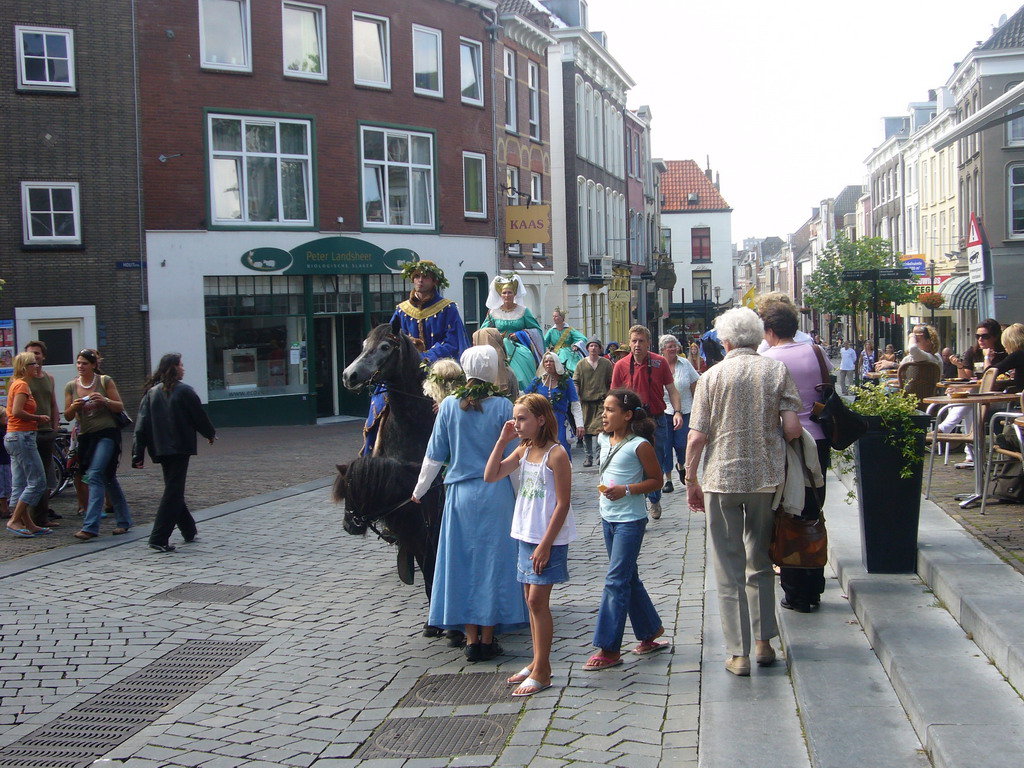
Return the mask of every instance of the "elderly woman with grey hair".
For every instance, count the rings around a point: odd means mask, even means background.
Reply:
[[[691,416],[684,475],[690,509],[707,511],[721,617],[729,659],[724,666],[734,675],[749,676],[751,635],[756,639],[756,662],[763,667],[776,661],[770,640],[778,635],[774,598],[774,577],[768,552],[773,523],[772,498],[775,487],[785,480],[785,443],[802,435],[798,414],[802,406],[798,388],[784,363],[755,353],[765,333],[761,319],[749,308],[736,308],[719,315],[714,324],[726,352],[724,360],[707,371],[697,382]],[[702,481],[698,481],[697,472],[705,447],[707,452]]]

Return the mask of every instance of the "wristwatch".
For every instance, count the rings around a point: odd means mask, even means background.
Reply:
[[[696,477],[692,478],[688,478],[684,477],[684,481],[683,481],[685,485],[697,484],[698,483],[698,479]]]

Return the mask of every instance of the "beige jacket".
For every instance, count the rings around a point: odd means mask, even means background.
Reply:
[[[805,465],[810,476],[814,488],[823,487],[825,482],[819,463],[816,442],[805,428],[800,437],[786,444],[786,473],[784,482],[776,487],[772,503],[772,509],[782,508],[788,515],[799,516],[803,513],[805,498]]]

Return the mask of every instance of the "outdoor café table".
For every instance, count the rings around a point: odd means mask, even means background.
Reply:
[[[997,392],[998,393],[970,394],[966,397],[955,398],[945,395],[924,398],[923,403],[943,405],[972,405],[974,412],[973,447],[974,451],[975,489],[973,494],[959,494],[953,497],[960,501],[959,507],[966,509],[981,499],[984,491],[984,461],[986,456],[984,446],[985,430],[982,411],[985,405],[1011,402],[1019,399],[1020,395]]]

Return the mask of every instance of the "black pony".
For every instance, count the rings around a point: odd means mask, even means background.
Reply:
[[[403,332],[397,319],[373,329],[364,342],[362,353],[342,372],[343,385],[352,390],[365,386],[381,386],[387,403],[379,420],[379,431],[371,455],[359,457],[347,465],[339,465],[333,493],[335,501],[345,501],[344,530],[352,535],[364,535],[370,527],[387,539],[399,543],[398,572],[403,582],[411,584],[413,580],[412,559],[418,565],[423,576],[426,595],[430,599],[443,503],[443,490],[437,485],[417,504],[410,501],[435,418],[431,400],[421,392],[425,374],[420,365],[421,355],[412,338]],[[437,636],[441,631],[425,625],[424,635]]]

